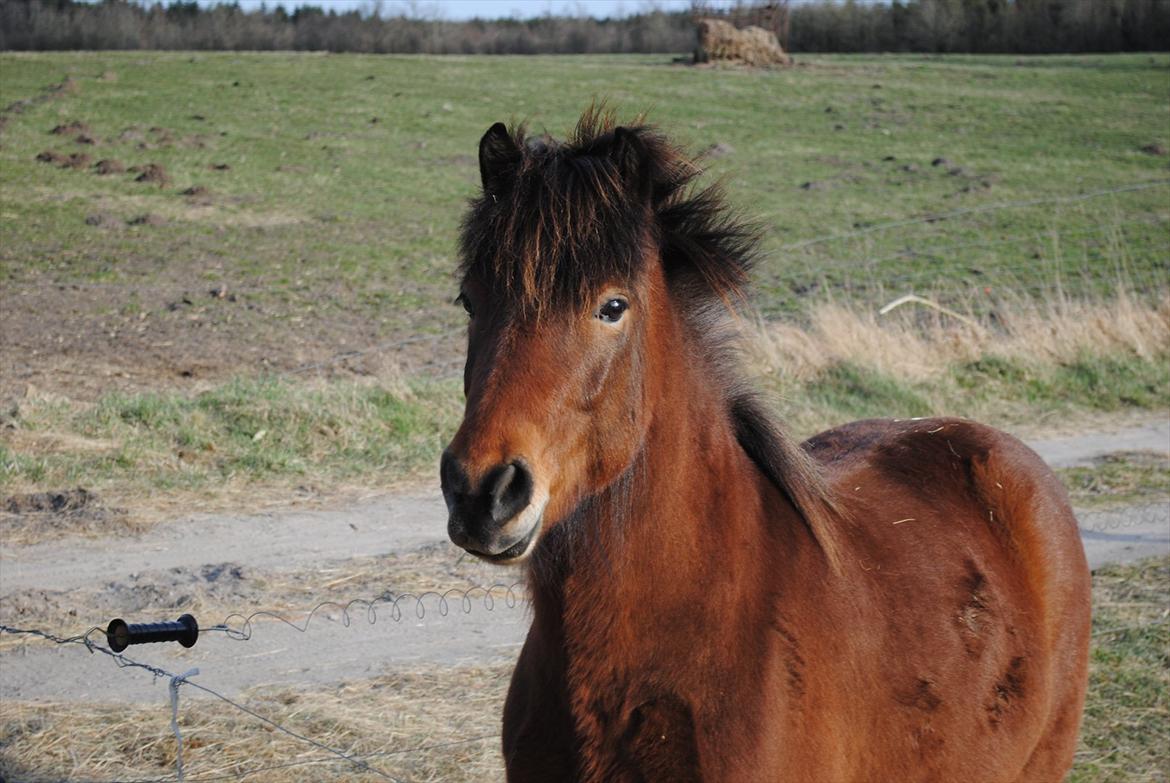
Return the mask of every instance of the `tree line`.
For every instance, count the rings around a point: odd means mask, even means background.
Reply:
[[[301,5],[290,10],[279,4],[246,11],[234,3],[203,7],[193,0],[145,3],[117,0],[88,3],[75,0],[0,0],[0,50],[153,49],[206,50],[299,50],[378,53],[477,54],[682,53],[694,49],[696,16],[721,13],[741,24],[766,7],[786,13],[781,42],[792,52],[1046,53],[1166,50],[1170,45],[1170,0],[896,0],[886,3],[827,0],[799,4],[743,2],[728,10],[704,11],[698,1],[692,11],[668,13],[655,9],[623,18],[557,17],[455,21],[383,14],[377,2],[363,12]]]

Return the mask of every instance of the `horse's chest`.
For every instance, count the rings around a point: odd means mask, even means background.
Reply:
[[[660,612],[641,625],[614,622],[603,628],[569,625],[565,649],[568,700],[586,781],[684,781],[750,779],[728,767],[736,758],[757,757],[760,738],[775,728],[766,712],[775,705],[775,689],[783,686],[784,666],[757,665],[743,659],[743,650],[756,651],[751,659],[768,658],[766,632],[746,640],[731,632],[716,635],[695,627],[682,634],[669,634],[646,626],[670,612]]]
[[[687,699],[673,692],[659,688],[616,688],[600,683],[598,687],[582,687],[573,693],[573,709],[581,753],[581,768],[586,781],[638,781],[653,780],[698,781],[702,778],[694,705]]]

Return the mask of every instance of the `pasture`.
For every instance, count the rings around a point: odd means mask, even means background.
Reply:
[[[4,415],[21,426],[4,436],[5,481],[18,490],[84,484],[124,507],[197,496],[210,503],[231,487],[293,487],[391,486],[423,475],[459,408],[458,373],[463,313],[452,304],[455,239],[463,204],[476,185],[475,141],[489,123],[504,117],[563,134],[590,99],[603,96],[626,113],[643,110],[706,161],[712,178],[725,178],[730,198],[761,225],[765,254],[756,275],[760,339],[752,358],[762,382],[789,400],[784,412],[800,435],[857,415],[959,413],[1012,425],[1056,424],[1105,411],[1166,405],[1165,322],[1168,163],[1166,57],[820,57],[780,72],[688,69],[656,57],[460,58],[145,53],[7,55],[0,61],[2,260],[4,349],[0,393],[22,402]],[[876,309],[904,293],[920,294],[992,327],[989,333],[912,304],[879,319]],[[801,339],[767,339],[777,325],[799,327]]]
[[[763,241],[746,361],[798,436],[860,416],[968,415],[1025,434],[1072,432],[1166,414],[1170,401],[1170,56],[981,57],[807,56],[793,69],[760,72],[679,67],[658,56],[492,58],[127,52],[0,55],[0,491],[4,557],[19,559],[21,545],[91,536],[112,541],[191,511],[339,506],[372,492],[434,487],[437,454],[460,418],[463,311],[453,303],[456,236],[464,204],[478,185],[476,142],[491,122],[518,120],[562,137],[588,102],[603,96],[626,117],[640,110],[706,161],[710,179],[724,178],[730,199],[759,223]],[[335,747],[387,755],[403,779],[490,780],[499,777],[496,741],[393,758],[394,748],[440,745],[451,736],[494,736],[509,665],[422,667],[306,693],[258,688],[246,703]],[[1155,781],[1166,772],[1167,626],[1155,625],[1170,596],[1165,560],[1097,574],[1093,682],[1075,781]],[[0,707],[0,771],[14,779],[116,779],[167,776],[174,768],[173,740],[162,704],[128,716],[123,705],[9,702]],[[209,776],[300,758],[306,747],[273,745],[241,716],[199,701],[184,716],[192,769]],[[1165,459],[1132,454],[1063,474],[1080,506],[1168,497]],[[329,582],[359,593],[470,583],[467,566],[448,550],[422,562],[332,563]],[[200,609],[234,611],[240,602],[295,613],[318,597],[309,563],[293,571],[249,572],[254,584],[240,594],[193,588]],[[103,620],[44,585],[51,601],[0,595],[0,621],[72,634]],[[345,767],[289,767],[286,780],[333,779]],[[162,594],[148,609],[166,615],[193,604],[181,591]],[[928,300],[879,315],[880,307],[911,292]]]

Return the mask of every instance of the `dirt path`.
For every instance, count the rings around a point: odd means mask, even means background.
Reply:
[[[446,508],[439,494],[427,496],[389,496],[344,510],[267,513],[241,517],[206,515],[195,515],[159,524],[140,537],[51,541],[43,544],[0,551],[0,595],[31,587],[73,588],[146,571],[190,567],[236,561],[254,568],[291,568],[356,556],[406,552],[445,538]]]
[[[1029,445],[1055,469],[1090,464],[1095,457],[1121,450],[1149,450],[1163,452],[1170,451],[1170,418],[1157,419],[1140,426],[1068,437],[1027,441]]]
[[[1152,556],[1170,553],[1170,506],[1166,502],[1105,511],[1078,511],[1081,532],[1090,566],[1095,569],[1107,563],[1132,561]],[[1125,450],[1142,450],[1170,452],[1170,419],[1161,419],[1140,427],[1068,437],[1028,442],[1053,468],[1073,467],[1091,464],[1094,458],[1113,452]]]
[[[196,516],[164,523],[139,538],[61,541],[0,551],[0,622],[19,625],[10,615],[14,595],[28,601],[40,591],[67,609],[70,590],[79,598],[71,616],[43,629],[71,634],[112,619],[88,615],[86,591],[100,590],[130,597],[156,588],[168,575],[196,573],[215,574],[236,566],[267,576],[294,573],[311,582],[313,570],[351,558],[407,554],[445,540],[445,508],[438,494],[385,497],[349,510],[273,513],[244,517]],[[444,617],[437,598],[424,599],[425,616],[418,618],[414,602],[403,603],[400,617],[383,604],[371,625],[361,607],[352,611],[348,628],[337,608],[318,613],[305,634],[276,621],[257,621],[251,641],[235,641],[223,633],[207,632],[191,650],[168,644],[130,649],[133,657],[178,673],[199,667],[199,681],[233,698],[249,687],[272,683],[304,688],[364,679],[392,668],[416,664],[448,666],[506,660],[516,655],[527,628],[528,614],[523,604],[510,609],[499,599],[490,610],[478,599],[467,610],[453,598]],[[51,647],[39,641],[29,641],[0,651],[0,699],[108,701],[165,701],[167,688],[146,672],[119,672],[104,655],[90,655],[78,647]],[[1170,552],[1170,507],[1164,503],[1104,512],[1081,512],[1082,534],[1092,567]],[[1170,450],[1170,420],[1121,431],[1033,442],[1032,446],[1056,468],[1083,464],[1102,454],[1123,449]],[[205,625],[218,622],[223,615],[199,618]],[[252,607],[241,598],[241,611]]]

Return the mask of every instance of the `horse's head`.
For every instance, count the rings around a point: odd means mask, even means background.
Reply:
[[[693,163],[647,126],[615,127],[610,116],[590,111],[567,142],[525,138],[523,128],[511,132],[497,123],[483,136],[478,153],[484,192],[472,203],[462,234],[462,284],[458,300],[470,315],[465,384],[466,418],[442,458],[441,477],[453,542],[496,563],[524,559],[540,537],[625,473],[635,460],[669,377],[655,368],[664,351],[677,350],[682,330],[696,325],[695,315],[738,290],[745,274],[744,251],[750,238],[740,225],[727,219],[714,192],[689,193],[686,186],[699,172]]]

